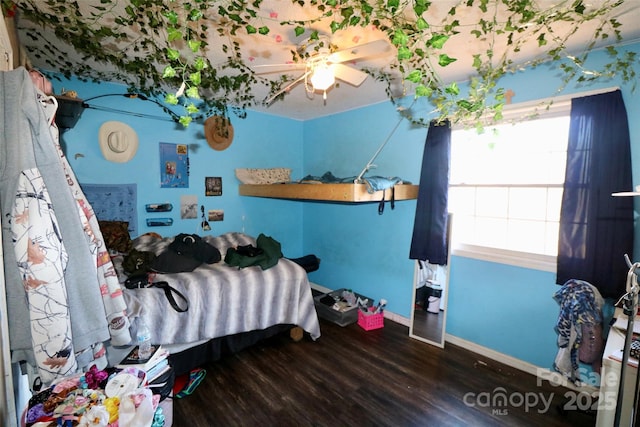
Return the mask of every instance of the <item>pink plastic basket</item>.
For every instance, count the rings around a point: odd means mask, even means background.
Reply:
[[[362,328],[367,331],[382,328],[384,325],[384,317],[383,313],[379,313],[375,314],[371,312],[375,310],[372,306],[368,310],[372,313],[369,314],[365,314],[362,310],[358,310],[358,325]]]

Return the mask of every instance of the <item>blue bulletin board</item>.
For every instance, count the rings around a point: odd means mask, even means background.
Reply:
[[[189,188],[189,172],[188,145],[184,144],[161,143],[160,144],[160,160],[161,182],[161,188]]]
[[[98,220],[105,221],[124,221],[129,223],[128,228],[131,236],[137,236],[137,184],[82,184],[81,187]]]

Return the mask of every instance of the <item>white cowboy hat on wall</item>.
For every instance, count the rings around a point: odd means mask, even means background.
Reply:
[[[139,143],[137,134],[131,127],[124,123],[117,121],[109,121],[102,124],[99,130],[99,142],[102,153],[106,160],[119,163],[127,162],[135,156]]]

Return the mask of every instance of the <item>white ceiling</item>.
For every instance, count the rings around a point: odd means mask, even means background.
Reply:
[[[328,92],[325,102],[321,93],[310,94],[305,91],[304,84],[298,84],[281,100],[277,100],[269,106],[258,106],[251,109],[299,120],[305,120],[337,113],[381,102],[386,100],[385,83],[376,82],[370,77],[357,88],[342,82]],[[298,20],[310,18],[309,9],[287,0],[264,0],[260,9],[263,19],[272,31],[266,36],[239,36],[237,40],[241,47],[243,57],[249,66],[288,63],[292,58],[290,51],[305,41],[305,35],[296,37],[292,28],[279,25],[279,21],[291,19]],[[442,69],[441,77],[447,82],[468,80],[472,72],[471,63],[473,54],[486,51],[488,42],[462,32],[445,43],[445,52],[459,60]],[[353,28],[331,35],[327,22],[320,22],[312,26],[322,34],[330,36],[331,43],[339,49],[346,49],[368,42],[386,38],[385,34],[375,28]],[[640,40],[640,0],[627,0],[617,10],[617,18],[622,24],[621,30],[625,41]],[[389,45],[388,49],[373,57],[362,58],[348,64],[355,68],[385,69],[394,59],[396,50]],[[428,11],[427,22],[436,23],[447,17],[448,12],[452,6],[460,4],[460,0],[435,0]],[[582,26],[571,39],[570,49],[581,50],[593,36],[594,27]],[[531,59],[535,54],[535,39],[513,59],[519,62]],[[226,55],[212,48],[208,57],[213,65],[224,61]],[[461,12],[455,16],[461,24],[477,22],[476,16],[466,16]],[[258,99],[266,98],[268,93],[267,86],[260,85],[254,89]],[[48,65],[38,58],[29,57],[35,67],[50,69]],[[393,91],[396,96],[412,89],[397,84]],[[494,50],[496,55],[500,54],[501,46],[507,45],[496,37]],[[27,47],[34,42],[21,30],[20,38]],[[220,42],[213,33],[209,46],[217,46]],[[540,0],[541,6],[555,4],[560,2]],[[294,78],[303,72],[287,72]],[[99,3],[101,0],[86,0],[86,3]],[[554,31],[561,34],[563,29],[555,26]],[[608,0],[594,0],[590,3],[601,3]],[[68,58],[79,58],[70,52]],[[53,39],[53,33],[49,32],[47,38]]]

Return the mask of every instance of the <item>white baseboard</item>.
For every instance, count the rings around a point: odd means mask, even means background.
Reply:
[[[561,382],[561,386],[577,391],[591,394],[598,392],[598,388],[594,386],[586,384],[578,386],[568,381],[558,373],[547,368],[542,368],[521,360],[494,350],[460,338],[449,334],[445,334],[445,341],[468,350],[485,357],[543,379],[548,379],[552,378],[556,381]]]
[[[546,368],[542,368],[521,360],[480,345],[449,334],[445,334],[445,341],[458,346],[495,361],[536,376],[543,378],[550,378],[559,379],[558,373]],[[581,392],[590,393],[597,393],[598,388],[590,385],[577,386],[569,381],[563,381],[562,385],[570,389]],[[410,319],[392,312],[385,310],[384,315],[385,318],[401,324],[410,328]],[[312,282],[310,282],[311,288],[324,293],[332,292],[333,290]]]
[[[385,318],[396,322],[397,323],[404,325],[402,326],[410,327],[410,319],[400,315],[385,310],[384,315]]]

